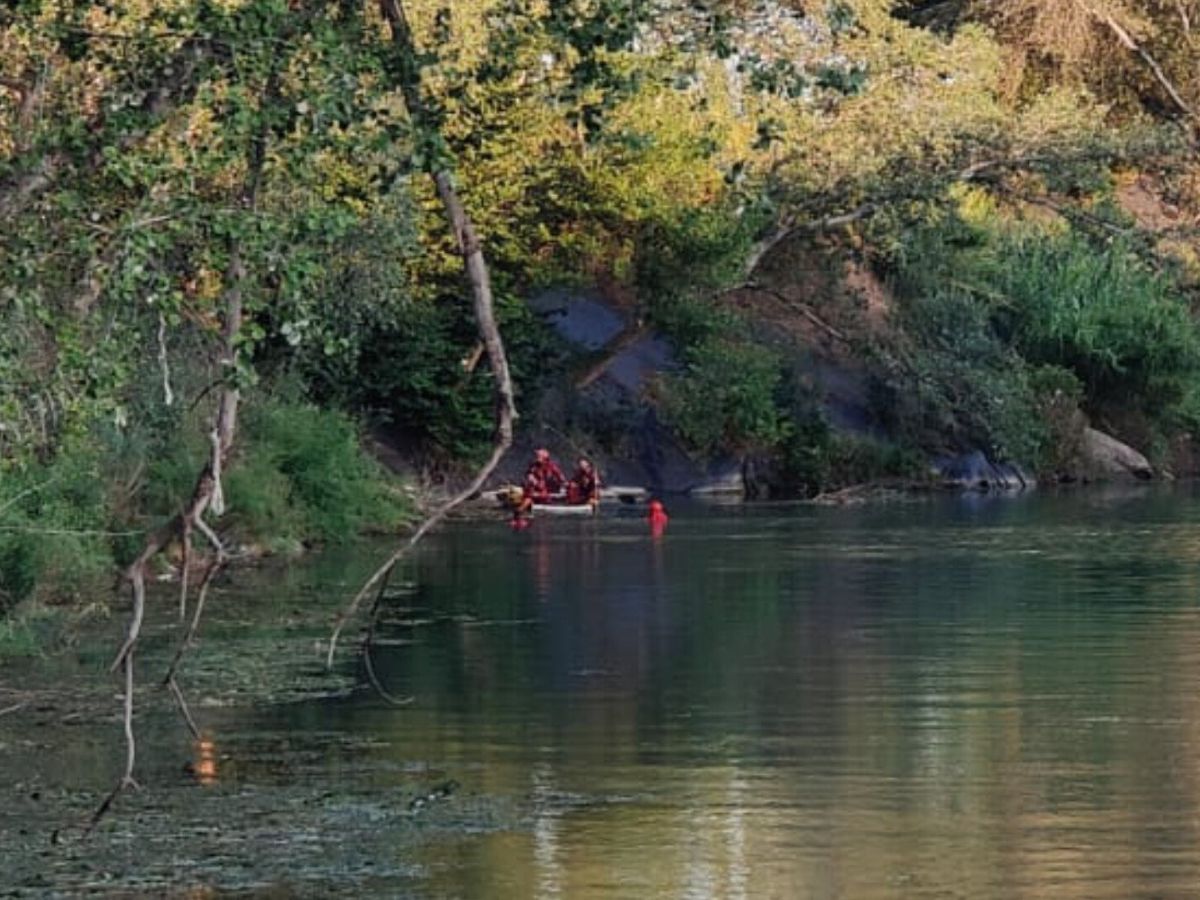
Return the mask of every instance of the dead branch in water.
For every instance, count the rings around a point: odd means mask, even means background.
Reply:
[[[124,668],[123,724],[126,742],[126,761],[124,771],[118,783],[105,798],[92,815],[84,830],[84,835],[89,834],[99,823],[120,794],[127,789],[136,789],[140,787],[133,776],[136,758],[136,742],[133,727],[134,699],[134,651],[132,645],[123,649],[121,658]]]
[[[112,672],[124,664],[126,676],[124,717],[127,752],[126,769],[115,788],[98,807],[84,833],[92,831],[124,790],[137,784],[133,778],[135,739],[133,728],[133,655],[140,636],[145,610],[145,583],[149,563],[176,538],[184,542],[179,608],[181,616],[186,615],[188,576],[191,556],[189,544],[193,530],[201,531],[217,551],[202,580],[192,621],[162,683],[172,690],[186,724],[194,734],[198,732],[174,675],[199,626],[208,587],[226,559],[222,544],[204,518],[208,511],[220,516],[224,505],[221,474],[234,444],[240,393],[237,387],[227,382],[221,388],[211,437],[212,453],[198,475],[190,500],[181,512],[147,536],[141,552],[123,574],[131,589],[132,610],[126,636],[111,666]],[[247,275],[238,241],[231,240],[226,279],[219,365],[227,373],[234,372],[244,316],[244,290]],[[248,153],[248,172],[239,197],[241,207],[252,214],[256,209],[266,152],[267,133],[265,123],[252,141]],[[277,91],[278,72],[272,72],[267,85],[268,95]]]
[[[462,203],[448,170],[440,168],[430,172],[464,265],[472,296],[473,313],[494,381],[496,426],[491,454],[466,487],[435,509],[416,530],[365,582],[336,620],[331,634],[326,663],[331,669],[340,635],[367,595],[378,585],[382,585],[400,560],[455,508],[478,493],[512,444],[516,412],[513,385],[504,344],[494,314],[494,303],[488,267],[474,224]],[[402,61],[400,87],[411,118],[421,123],[427,120],[420,88],[420,68],[413,63],[417,58],[413,35],[400,0],[380,0],[380,8],[391,29],[394,48]]]

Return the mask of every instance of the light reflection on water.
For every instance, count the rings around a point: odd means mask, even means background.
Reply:
[[[326,622],[384,551],[372,544],[304,561],[291,570],[240,571],[214,593],[200,644],[183,673],[204,740],[188,749],[168,699],[141,698],[138,773],[148,790],[129,797],[91,843],[48,854],[42,836],[62,821],[38,796],[86,788],[99,796],[120,764],[114,726],[75,732],[50,717],[0,735],[0,770],[14,770],[0,808],[0,889],[120,890],[151,896],[197,884],[204,892],[440,898],[627,898],[1194,897],[1200,885],[1200,501],[1180,490],[1169,494],[1046,496],[990,502],[969,498],[850,508],[678,509],[658,540],[638,518],[539,522],[517,534],[500,522],[457,524],[432,537],[393,587],[373,659],[383,684],[413,704],[393,709],[365,689],[338,698],[262,705],[266,682],[327,691],[332,682],[319,668]],[[172,620],[153,624],[142,666],[152,672],[168,657],[177,629]],[[68,800],[83,812],[95,805],[87,795]]]
[[[1200,887],[1198,746],[1200,508],[1188,498],[1086,499],[920,504],[847,510],[773,509],[675,516],[663,540],[651,541],[639,521],[540,522],[519,535],[485,524],[457,526],[426,546],[411,574],[418,592],[401,602],[438,621],[387,632],[418,643],[380,648],[375,665],[390,690],[418,698],[410,709],[394,711],[363,695],[326,710],[338,726],[387,738],[387,754],[451,771],[470,790],[516,797],[531,807],[530,827],[448,837],[420,848],[421,894],[450,897],[637,897],[1186,896]]]

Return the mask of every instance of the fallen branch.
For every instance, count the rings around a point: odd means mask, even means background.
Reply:
[[[201,734],[192,716],[185,698],[175,678],[169,676],[167,680],[167,686],[171,691],[173,696],[189,730],[195,740],[201,740]]]
[[[380,697],[392,706],[401,707],[409,705],[414,702],[415,697],[411,696],[400,698],[392,694],[384,688],[375,671],[372,660],[371,643],[369,638],[365,643],[363,653],[364,663],[369,680]]]
[[[202,531],[219,550],[202,583],[191,626],[170,667],[164,683],[173,687],[177,700],[182,701],[182,693],[175,682],[174,674],[198,626],[208,585],[224,560],[220,542],[202,516],[219,501],[220,471],[233,446],[240,395],[236,387],[225,383],[219,397],[210,458],[198,475],[190,500],[182,512],[148,535],[140,554],[125,571],[124,578],[130,584],[133,606],[126,637],[112,665],[112,671],[124,664],[128,686],[126,693],[126,720],[127,768],[116,787],[95,812],[85,833],[92,830],[124,790],[133,785],[134,736],[132,726],[132,660],[144,620],[146,571],[150,561],[179,536],[189,541],[192,528]],[[221,356],[222,367],[231,371],[235,363],[243,316],[243,289],[246,276],[239,245],[236,240],[231,242],[227,276],[229,286],[225,293]],[[265,125],[250,149],[248,173],[241,197],[244,209],[255,210],[265,154]],[[181,703],[181,712],[192,730],[196,731],[185,703]],[[186,611],[186,594],[181,594],[180,609]],[[185,551],[185,560],[190,563],[190,551]],[[274,73],[270,82],[275,83],[278,78]]]
[[[223,544],[215,533],[202,517],[198,516],[195,521],[196,527],[208,540],[214,549],[214,554],[202,577],[192,618],[187,631],[180,643],[164,677],[163,684],[173,687],[178,699],[182,702],[181,692],[176,683],[175,676],[185,654],[192,644],[199,628],[209,587],[218,572],[226,563],[228,558]],[[186,602],[186,598],[181,598],[181,610]],[[195,731],[194,723],[188,722]]]
[[[1187,9],[1184,4],[1183,0],[1176,0],[1176,8],[1180,17],[1182,27],[1185,39],[1191,48],[1195,46],[1192,34],[1192,28],[1190,18]]]
[[[572,383],[575,390],[584,390],[601,377],[621,354],[652,332],[649,324],[636,317],[601,347],[589,355],[584,361],[577,374],[572,377]]]
[[[119,782],[105,798],[92,815],[84,831],[85,836],[94,830],[120,794],[127,789],[136,789],[140,787],[133,776],[136,758],[136,742],[133,729],[134,655],[131,645],[122,655],[125,677],[125,683],[123,703],[123,722],[126,741],[126,760],[123,774]]]
[[[781,292],[756,282],[748,281],[723,290],[721,295],[743,290],[766,294],[775,298],[800,314],[813,324],[840,341],[847,344],[851,343],[850,338],[843,332],[820,317],[806,304],[788,297]]]
[[[440,167],[430,173],[460,254],[471,289],[473,312],[480,338],[486,352],[494,381],[496,423],[491,454],[466,487],[438,507],[416,530],[365,582],[336,620],[330,638],[326,664],[331,670],[341,633],[371,590],[385,580],[398,562],[455,508],[478,493],[512,444],[516,411],[513,384],[502,337],[495,319],[493,297],[487,263],[473,223],[461,202],[449,171]],[[416,121],[425,121],[425,112],[420,93],[420,72],[411,29],[399,0],[380,0],[381,12],[391,28],[393,44],[402,63],[399,85],[411,118]]]
[[[342,632],[367,595],[387,578],[398,562],[456,507],[476,495],[495,469],[512,443],[515,409],[510,395],[507,402],[497,406],[497,430],[492,452],[488,460],[478,471],[468,486],[440,506],[422,522],[410,538],[389,556],[385,562],[367,579],[336,620],[331,635],[326,661],[327,668],[332,669],[338,641]]]

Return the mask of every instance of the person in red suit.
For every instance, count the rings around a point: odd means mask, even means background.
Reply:
[[[577,462],[577,468],[571,480],[567,486],[567,504],[577,505],[590,504],[594,506],[600,502],[600,476],[593,463],[585,457],[580,457]]]
[[[539,447],[535,452],[535,456],[526,472],[524,482],[524,501],[523,506],[527,508],[536,503],[543,504],[549,502],[564,489],[566,479],[558,465],[553,461],[548,450]]]
[[[661,501],[655,499],[650,501],[648,512],[647,519],[651,527],[652,536],[657,537],[661,536],[665,528],[669,518]]]

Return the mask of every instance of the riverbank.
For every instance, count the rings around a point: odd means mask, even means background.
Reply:
[[[239,569],[215,585],[197,646],[188,654],[179,678],[202,737],[195,741],[155,674],[164,671],[182,634],[170,585],[153,589],[138,655],[139,686],[136,692],[137,777],[143,790],[125,792],[94,834],[85,838],[81,830],[121,772],[124,750],[116,680],[106,671],[124,628],[123,616],[98,617],[68,650],[0,661],[0,769],[8,774],[0,803],[0,866],[4,897],[100,891],[178,897],[213,884],[225,891],[257,890],[267,885],[301,894],[360,896],[374,885],[402,883],[413,871],[403,860],[404,849],[443,829],[510,827],[520,814],[483,798],[458,797],[452,808],[438,804],[447,779],[434,769],[406,772],[387,769],[389,788],[381,791],[367,782],[351,789],[328,765],[334,759],[355,760],[378,742],[325,729],[317,720],[301,734],[245,727],[244,720],[263,710],[311,708],[351,696],[363,677],[350,640],[333,673],[325,670],[324,655],[331,620],[387,546],[375,541],[376,554],[335,548],[293,564],[282,559]],[[406,840],[379,829],[379,821],[407,817]],[[337,847],[338,877],[332,879],[327,854],[331,843]]]

